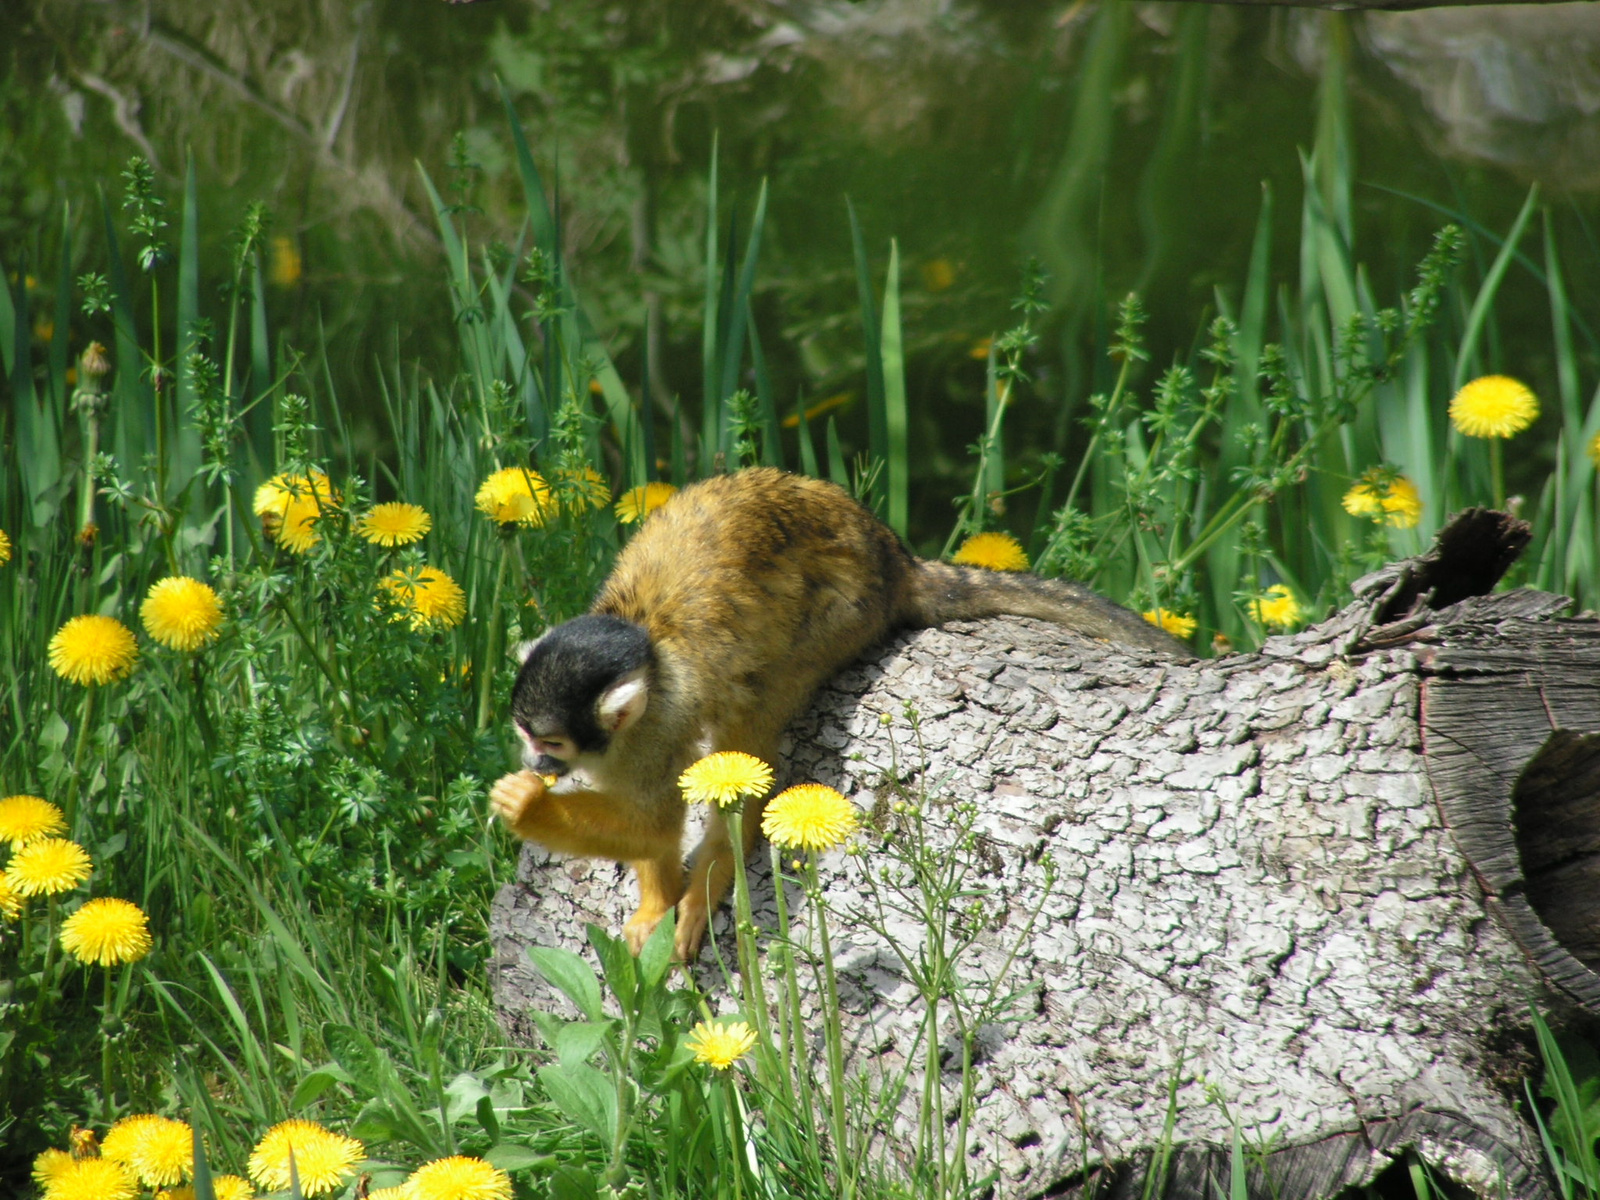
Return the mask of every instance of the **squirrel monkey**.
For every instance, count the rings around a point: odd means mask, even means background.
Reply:
[[[555,851],[629,862],[640,880],[639,906],[623,930],[636,953],[667,911],[678,906],[675,953],[686,961],[696,956],[709,919],[731,882],[735,851],[720,812],[714,809],[685,884],[681,845],[686,807],[676,780],[691,763],[712,752],[737,749],[776,765],[780,733],[833,673],[894,630],[1004,614],[1041,617],[1092,637],[1188,656],[1188,649],[1141,617],[1078,584],[925,561],[911,556],[892,530],[832,483],[757,467],[687,487],[651,515],[622,553],[589,613],[552,628],[527,649],[510,702],[526,770],[502,777],[491,791],[491,806],[513,833]],[[743,854],[753,848],[763,800],[746,801]]]

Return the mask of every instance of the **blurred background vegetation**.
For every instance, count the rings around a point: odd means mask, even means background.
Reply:
[[[864,363],[845,197],[855,204],[877,280],[892,236],[901,252],[914,544],[925,553],[941,545],[984,418],[983,338],[1008,326],[1021,261],[1035,254],[1048,273],[1051,310],[1027,367],[1040,403],[1007,416],[1008,469],[1026,477],[1042,453],[1081,450],[1085,394],[1108,387],[1106,312],[1130,288],[1143,294],[1156,367],[1192,351],[1218,301],[1237,305],[1265,195],[1271,194],[1271,271],[1287,275],[1301,254],[1299,151],[1327,142],[1317,170],[1353,182],[1340,223],[1378,298],[1398,295],[1447,212],[1466,223],[1480,273],[1535,181],[1569,265],[1566,283],[1584,365],[1597,356],[1581,314],[1594,311],[1600,23],[1586,4],[1356,16],[1194,4],[1014,4],[993,0],[576,0],[449,5],[418,0],[220,0],[202,7],[150,0],[38,0],[9,9],[0,95],[0,262],[35,278],[34,314],[51,312],[62,210],[74,230],[72,272],[105,269],[94,187],[117,203],[119,171],[133,152],[152,160],[159,190],[177,196],[190,155],[204,184],[200,263],[212,271],[248,202],[265,199],[273,217],[265,265],[272,338],[279,347],[322,348],[360,456],[386,452],[375,364],[399,358],[445,380],[460,368],[457,332],[448,326],[440,236],[416,164],[445,186],[457,133],[474,168],[455,178],[471,238],[515,243],[525,211],[496,81],[508,88],[559,208],[567,266],[624,379],[637,396],[647,364],[662,430],[674,396],[699,399],[707,168],[719,144],[721,213],[747,217],[763,179],[771,189],[753,304],[775,397],[835,414],[847,454],[866,444]],[[1546,284],[1525,258],[1501,284],[1486,357],[1551,399],[1559,387]],[[1547,435],[1541,452],[1507,458],[1510,489],[1538,487],[1556,451]]]

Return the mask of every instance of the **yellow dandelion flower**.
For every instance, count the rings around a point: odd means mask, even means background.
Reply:
[[[9,562],[12,556],[12,544],[10,539],[3,529],[0,529],[0,566]]]
[[[0,841],[8,841],[13,849],[41,837],[58,835],[66,831],[64,815],[59,807],[40,797],[29,795],[13,795],[0,800]]]
[[[196,1194],[193,1186],[183,1185],[176,1187],[159,1189],[154,1194],[154,1200],[196,1200]]]
[[[271,237],[268,275],[271,283],[279,288],[289,288],[296,284],[302,276],[303,268],[301,253],[294,239],[286,235],[280,234]]]
[[[1530,426],[1539,414],[1538,400],[1528,387],[1517,380],[1503,375],[1491,375],[1478,378],[1464,385],[1450,402],[1448,414],[1456,429],[1466,436],[1485,438],[1508,438]]]
[[[762,831],[770,842],[781,847],[820,850],[842,844],[857,827],[858,819],[854,806],[834,788],[812,783],[793,786],[782,792],[769,803],[763,816]]]
[[[138,652],[133,632],[115,618],[90,614],[70,618],[51,638],[48,648],[49,662],[56,673],[71,682],[82,685],[100,685],[127,677],[132,672]]]
[[[432,1161],[418,1168],[404,1184],[413,1200],[511,1200],[512,1186],[507,1173],[478,1158],[458,1155]]]
[[[297,1118],[292,1118],[270,1128],[252,1152],[248,1164],[248,1174],[255,1184],[269,1191],[284,1191],[290,1186],[289,1157],[292,1150],[302,1193],[308,1197],[332,1190],[354,1171],[355,1166],[365,1157],[365,1149],[359,1140],[334,1133],[313,1122]]]
[[[460,623],[466,612],[466,594],[448,574],[432,566],[424,566],[411,570],[397,570],[379,581],[379,585],[398,609],[392,619],[398,620],[409,617],[412,629],[438,628],[447,629]]]
[[[1587,453],[1596,466],[1600,468],[1600,433],[1598,433],[1587,443]]]
[[[603,476],[592,467],[586,466],[577,471],[563,470],[557,473],[558,486],[568,505],[570,511],[581,511],[585,507],[599,509],[611,501],[611,491]]]
[[[144,1185],[151,1188],[174,1187],[193,1174],[193,1134],[188,1123],[161,1116],[143,1115],[120,1122],[109,1132],[102,1146],[102,1156],[118,1161]]]
[[[1303,620],[1303,610],[1291,591],[1286,585],[1278,584],[1267,589],[1263,596],[1250,601],[1250,609],[1256,620],[1263,625],[1289,629]]]
[[[92,869],[91,857],[75,842],[59,838],[44,838],[30,842],[13,853],[5,875],[16,892],[26,897],[61,893],[71,890],[88,878]]]
[[[399,1185],[380,1188],[369,1191],[367,1200],[413,1200],[414,1194],[408,1181]],[[223,1200],[219,1193],[218,1200]]]
[[[118,898],[91,899],[63,922],[60,936],[61,946],[82,963],[108,966],[132,962],[145,956],[153,946],[146,915],[135,903]],[[178,1178],[165,1181],[176,1183]]]
[[[678,781],[686,800],[692,803],[714,804],[720,807],[726,807],[747,796],[764,796],[770,789],[774,779],[772,767],[757,757],[739,751],[723,751],[704,757],[684,771]]]
[[[305,554],[321,539],[315,523],[326,514],[339,508],[341,497],[324,472],[315,469],[308,475],[280,473],[259,486],[253,498],[253,511],[262,518],[264,530],[275,540],[295,554]]]
[[[370,543],[388,547],[402,546],[418,541],[430,531],[432,526],[431,517],[422,506],[400,502],[391,502],[378,505],[360,519],[356,529]]]
[[[992,336],[985,336],[974,341],[969,348],[968,354],[971,358],[980,360],[989,358],[992,346]]]
[[[234,1175],[213,1176],[213,1189],[216,1200],[254,1200],[254,1190],[247,1179]],[[370,1195],[376,1196],[377,1192]]]
[[[223,616],[221,604],[215,590],[203,582],[185,576],[172,576],[152,584],[140,609],[140,616],[146,630],[154,640],[170,649],[185,652],[197,651],[218,638]]]
[[[1192,635],[1198,623],[1194,617],[1175,613],[1162,608],[1146,611],[1141,614],[1146,621],[1179,638],[1187,638]]]
[[[17,890],[4,871],[0,871],[0,921],[11,921],[20,917],[24,907],[24,897]]]
[[[535,471],[520,467],[508,467],[494,472],[482,483],[475,496],[475,507],[500,524],[516,523],[528,527],[542,526],[556,509],[548,484]]]
[[[1419,491],[1409,479],[1387,468],[1379,467],[1369,470],[1353,483],[1342,499],[1342,506],[1351,515],[1368,518],[1401,528],[1412,528],[1418,524],[1423,506]]]
[[[32,1177],[41,1190],[48,1191],[55,1180],[70,1170],[74,1160],[71,1154],[66,1151],[50,1147],[34,1158],[32,1169]]]
[[[995,532],[987,532],[974,535],[965,540],[952,559],[953,563],[998,571],[1026,571],[1029,567],[1029,560],[1021,544],[1011,535]]]
[[[614,508],[618,520],[625,524],[638,523],[667,502],[678,490],[674,485],[663,482],[653,482],[627,490],[619,497]]]
[[[718,1070],[725,1070],[751,1050],[756,1042],[756,1035],[747,1023],[740,1021],[726,1022],[699,1022],[685,1041],[685,1046],[693,1052],[696,1061],[709,1065]]]
[[[256,515],[265,518],[280,518],[288,505],[298,498],[308,497],[326,504],[337,504],[338,496],[325,473],[314,468],[310,475],[282,473],[275,475],[260,485],[254,494],[252,508]]]
[[[131,1159],[133,1148],[140,1139],[146,1126],[160,1119],[152,1114],[134,1114],[120,1119],[112,1125],[100,1144],[99,1153],[103,1156],[127,1164]]]
[[[926,290],[937,292],[949,289],[955,281],[955,269],[947,258],[939,258],[923,263],[920,269],[921,277]]]
[[[102,1157],[74,1160],[56,1176],[44,1193],[44,1200],[133,1200],[138,1191],[137,1181],[123,1164],[113,1159]]]

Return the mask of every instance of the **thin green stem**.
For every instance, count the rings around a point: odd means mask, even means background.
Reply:
[[[103,972],[103,1005],[100,1025],[102,1084],[104,1119],[108,1125],[114,1120],[115,1108],[113,1099],[111,1035],[112,1003],[111,967],[107,965]]]
[[[511,560],[512,547],[515,543],[515,535],[502,535],[502,554],[489,609],[488,642],[480,673],[477,728],[480,732],[489,725],[492,694],[492,685],[499,654],[499,637],[501,629],[500,605]]]
[[[819,934],[824,973],[826,1012],[832,1018],[824,1021],[830,1088],[830,1107],[834,1155],[838,1166],[838,1181],[841,1195],[848,1200],[854,1195],[854,1179],[847,1139],[842,1035],[837,1017],[840,1010],[836,974],[825,910],[822,904],[816,852],[808,849],[807,883],[812,903],[814,924]]]
[[[755,941],[755,927],[743,851],[742,822],[744,814],[737,804],[725,810],[723,816],[727,826],[734,860],[734,887],[735,937],[744,1005],[754,1024],[762,1050],[771,1045],[765,982]]]
[[[84,758],[97,688],[91,685],[86,687],[78,732],[75,742],[72,766],[69,776],[67,793],[63,805],[65,823],[70,836],[76,836],[76,816]]]
[[[33,1020],[34,1025],[42,1023],[47,1000],[54,992],[54,970],[56,958],[56,919],[58,908],[58,899],[53,893],[47,901],[45,960],[40,973]]]

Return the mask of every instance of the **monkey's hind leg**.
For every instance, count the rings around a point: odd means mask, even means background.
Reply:
[[[684,876],[680,845],[675,844],[656,858],[632,861],[639,885],[639,907],[623,926],[623,933],[630,949],[635,955],[639,954],[663,917],[678,904],[684,893]],[[680,924],[678,936],[682,937]]]

